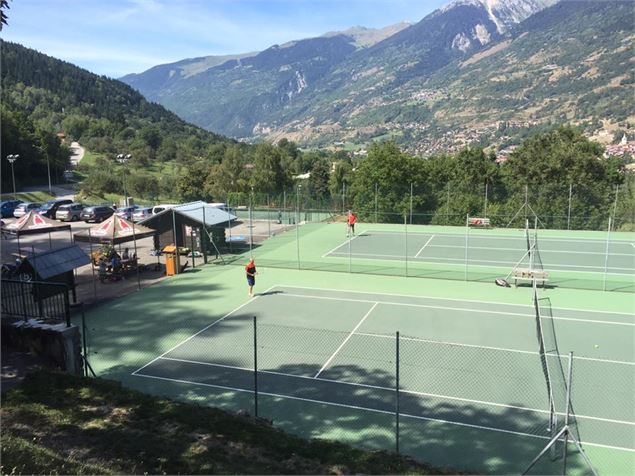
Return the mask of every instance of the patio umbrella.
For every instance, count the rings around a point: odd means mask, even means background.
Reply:
[[[156,231],[141,225],[137,225],[116,215],[112,215],[109,219],[93,227],[74,234],[75,241],[83,242],[114,245],[132,241],[134,242],[135,256],[137,255],[137,249],[136,240],[155,235]],[[137,266],[137,277],[139,289],[141,288],[140,281],[139,269]]]
[[[20,254],[21,247],[19,237],[25,235],[48,233],[49,235],[49,245],[52,247],[50,232],[52,232],[71,229],[71,225],[58,222],[41,215],[32,210],[16,221],[4,227],[5,232],[16,236],[18,241],[18,254]]]

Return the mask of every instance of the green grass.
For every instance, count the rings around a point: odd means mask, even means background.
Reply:
[[[54,372],[39,371],[28,375],[22,386],[3,394],[2,468],[2,474],[351,474],[440,474],[438,470],[386,451],[362,451],[343,444],[322,440],[304,440],[274,428],[266,421],[233,414],[220,410],[150,396],[128,389],[113,381],[76,377]]]
[[[43,203],[47,201],[55,198],[55,196],[47,192],[43,191],[36,191],[32,192],[21,192],[17,193],[17,199],[26,202],[34,202]],[[1,195],[1,201],[15,199],[13,193],[6,193]]]

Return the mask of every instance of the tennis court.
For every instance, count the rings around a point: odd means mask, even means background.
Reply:
[[[467,260],[471,267],[499,267],[508,270],[525,258],[525,264],[529,263],[528,250],[528,238],[518,231],[518,236],[497,236],[492,233],[486,236],[467,233],[463,235],[446,233],[402,232],[370,229],[362,232],[350,240],[345,240],[335,248],[326,253],[327,257],[347,257],[386,260],[400,260],[407,259],[413,262],[440,263],[451,266],[464,266]],[[537,253],[535,264],[549,271],[570,271],[586,273],[603,273],[632,276],[635,271],[635,242],[615,240],[608,243],[606,240],[545,237],[536,240],[529,236],[529,240],[536,243],[535,249]]]
[[[132,371],[132,378],[178,386],[187,393],[225,392],[250,395],[257,384],[263,414],[282,426],[306,427],[309,437],[320,420],[329,420],[333,426],[330,436],[370,447],[391,449],[397,403],[399,407],[400,450],[438,465],[455,465],[478,472],[520,472],[549,440],[550,404],[536,333],[536,313],[533,305],[343,290],[278,284],[154,356]],[[558,336],[558,348],[574,351],[573,403],[577,429],[587,452],[601,473],[612,474],[633,464],[635,450],[635,410],[632,404],[635,373],[634,337],[635,317],[630,313],[557,308],[542,300],[542,324]],[[407,249],[415,255],[424,253],[437,237],[430,235]],[[376,246],[388,246],[400,237],[378,233]],[[568,363],[549,348],[547,358],[555,368]],[[585,475],[585,467],[574,457],[570,465],[571,472]],[[535,470],[540,473],[553,472],[552,461],[546,460]],[[357,253],[376,248],[363,248],[364,235],[350,242],[360,244]],[[504,246],[516,250],[517,240],[509,239]],[[454,246],[447,239],[438,246]],[[559,405],[555,416],[563,418]],[[345,411],[346,418],[334,416]],[[258,373],[253,371],[256,356]],[[253,316],[257,318],[255,334]]]

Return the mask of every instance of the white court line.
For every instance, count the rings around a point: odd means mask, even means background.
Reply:
[[[534,319],[535,313],[519,313],[479,309],[461,308],[408,303],[402,303],[390,301],[379,301],[384,304],[399,306],[434,309],[441,309],[455,311],[465,311],[469,313],[482,313],[490,315],[517,316]],[[378,301],[349,298],[341,298],[326,296],[316,296],[299,294],[285,293],[277,295],[281,297],[297,297],[311,299],[318,299],[339,301],[354,302],[373,303]],[[551,316],[550,318],[556,320],[574,321],[579,322],[631,326],[635,326],[635,323],[627,323],[615,321],[609,321],[573,318]]]
[[[372,312],[376,308],[379,303],[375,302],[373,306],[370,309],[362,318],[341,344],[321,368],[314,377],[315,378],[319,377],[320,373],[327,368],[330,363],[341,349],[345,345],[355,332]]]
[[[341,244],[340,244],[334,248],[323,255],[322,254],[322,258],[328,257],[331,253],[335,253],[335,249],[336,250],[341,247],[346,245],[348,242],[348,240]],[[358,235],[354,235],[350,240],[351,241],[365,233],[365,231],[360,231]]]
[[[437,422],[466,427],[509,434],[546,440],[551,439],[547,436],[543,436],[484,426],[446,420],[401,413],[401,417],[411,418],[420,420]],[[389,411],[362,407],[353,405],[320,401],[318,400],[264,392],[259,392],[259,394],[273,397],[307,402],[319,404],[346,408],[390,415],[394,415],[394,411]],[[147,378],[197,385],[225,390],[248,393],[253,394],[253,390],[242,389],[226,386],[217,385],[180,379],[176,379],[142,374],[136,374],[136,376]],[[585,442],[585,445],[626,451],[635,453],[635,449],[605,445],[597,443]]]
[[[539,242],[542,243],[546,241],[562,241],[570,243],[595,243],[603,245],[606,245],[606,240],[590,239],[579,238],[581,239],[572,238],[541,236],[539,234]],[[487,239],[498,239],[505,240],[503,239],[521,240],[525,241],[526,240],[525,236],[490,236],[476,233],[469,236],[473,237]],[[401,231],[392,231],[372,230],[367,230],[368,233],[375,234],[397,234],[402,235],[405,233]],[[456,237],[460,239],[464,239],[464,236],[460,234],[437,232],[438,236]],[[611,240],[610,244],[630,244],[635,248],[635,243],[625,240]],[[409,230],[408,234],[417,235],[428,235],[432,232],[413,232]]]
[[[431,242],[435,235],[432,235],[421,248],[414,257],[417,258],[418,258],[420,254],[426,247]]]
[[[377,295],[396,297],[402,297],[418,299],[432,299],[444,301],[454,301],[467,302],[481,304],[490,304],[506,306],[511,306],[527,308],[533,308],[533,303],[531,306],[522,304],[491,301],[482,301],[458,298],[439,297],[419,295],[396,294],[379,292],[339,289],[312,287],[293,285],[280,284],[273,287],[325,291],[336,293],[351,293]],[[568,308],[560,307],[556,309],[591,313],[614,314],[631,316],[631,314],[614,311],[608,311],[588,310],[576,308]]]
[[[141,370],[154,362],[193,338],[208,329],[220,322],[253,301],[259,297],[257,293],[256,296],[248,301],[244,303],[199,331],[169,349],[159,356],[138,369],[131,373],[134,375]],[[277,286],[272,286],[264,292],[267,293]]]
[[[528,411],[536,413],[550,414],[549,410],[538,409],[520,406],[466,398],[409,390],[400,388],[400,393],[409,394],[417,396],[436,398],[458,401],[466,403],[471,403],[524,411]],[[389,391],[394,391],[394,387],[384,387],[384,386],[330,379],[322,377],[312,377],[301,375],[289,374],[275,371],[258,369],[258,373],[294,378],[312,380],[316,380],[325,382],[357,387]],[[246,371],[253,373],[254,369],[251,368],[197,361],[193,360],[162,357],[162,360],[166,360],[227,369]],[[606,422],[635,426],[635,422],[582,415],[575,413],[576,418],[581,418]],[[557,415],[564,416],[565,414],[561,412],[556,412]]]
[[[400,336],[400,340],[406,340],[418,342],[447,345],[451,346],[471,348],[492,350],[505,352],[526,354],[535,355],[540,355],[539,352],[489,346],[442,341],[430,340],[412,337],[408,337]],[[627,365],[631,366],[635,366],[635,362],[632,362],[585,357],[575,356],[574,354],[574,360],[580,360]],[[356,335],[371,337],[390,339],[395,339],[395,336],[379,334],[361,333],[356,333]],[[568,359],[568,356],[558,356],[546,353],[546,357],[551,358],[557,358]]]
[[[564,264],[558,266],[563,266],[567,268],[550,267],[549,271],[562,271],[560,272],[574,271],[578,273],[593,273],[595,274],[602,273],[605,269],[593,266],[583,265]],[[470,261],[470,267],[486,267],[490,268],[494,265],[515,265],[517,262],[492,260],[483,260],[475,259]],[[435,260],[444,264],[452,265],[455,263],[447,263],[447,261],[455,261],[464,262],[465,258],[433,257],[427,257],[423,258],[418,258],[418,262],[424,263],[429,262],[436,264]],[[369,257],[363,259],[384,258],[396,258],[403,259],[404,255],[396,255],[356,252],[351,254],[354,257]],[[348,256],[347,253],[334,251],[327,257],[341,257]],[[632,271],[632,268],[626,268],[610,266],[608,270],[619,270]],[[586,271],[567,269],[568,268],[585,268],[598,269],[595,271]],[[619,275],[632,276],[632,273],[616,273],[609,271],[613,275]],[[489,263],[484,265],[472,264],[476,262]]]

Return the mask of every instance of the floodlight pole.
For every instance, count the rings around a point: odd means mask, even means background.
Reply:
[[[17,154],[11,154],[6,157],[11,166],[12,175],[14,200],[17,200],[16,185],[15,181],[14,168],[14,162],[21,157]]]

